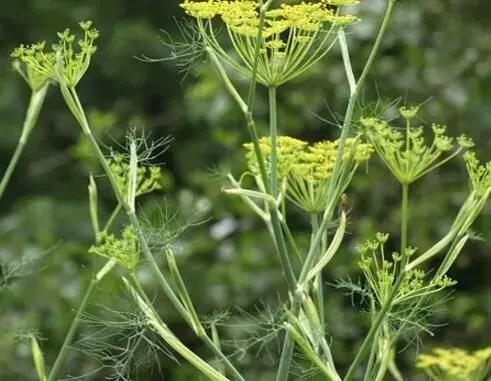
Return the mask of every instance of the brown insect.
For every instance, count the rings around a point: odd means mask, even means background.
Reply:
[[[340,198],[339,211],[339,215],[341,215],[343,213],[348,214],[350,210],[348,207],[349,207],[349,202],[348,195],[345,193],[343,193]]]

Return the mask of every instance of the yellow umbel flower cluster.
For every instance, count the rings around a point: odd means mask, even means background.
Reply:
[[[339,15],[340,6],[357,4],[358,0],[323,0],[316,2],[304,2],[293,5],[281,4],[279,8],[267,10],[264,14],[264,22],[261,29],[261,5],[259,1],[247,0],[218,0],[198,1],[186,0],[180,4],[187,14],[195,18],[204,41],[221,59],[243,74],[251,75],[257,51],[259,51],[257,71],[257,80],[267,86],[278,86],[292,79],[302,73],[327,54],[334,42],[336,28],[345,26],[357,20],[353,15]],[[238,59],[230,56],[222,47],[217,39],[212,19],[220,17],[226,28],[234,49],[238,55]]]
[[[416,366],[424,371],[430,376],[432,380],[439,381],[483,381],[488,374],[491,367],[491,347],[488,347],[474,352],[470,352],[457,348],[446,349],[440,348],[435,348],[431,354],[423,354],[418,357]]]
[[[322,212],[326,207],[328,187],[336,161],[339,141],[321,141],[311,145],[301,140],[286,136],[279,136],[277,140],[277,164],[278,178],[286,187],[286,196],[299,207],[310,213]],[[360,142],[358,138],[348,138],[345,144],[342,165],[350,180],[359,164],[368,160],[373,152],[372,145]],[[260,141],[260,148],[264,158],[267,172],[270,172],[271,142],[270,137],[262,137]],[[257,159],[254,152],[252,143],[243,144],[249,151],[246,155],[249,168],[258,178],[259,172]]]

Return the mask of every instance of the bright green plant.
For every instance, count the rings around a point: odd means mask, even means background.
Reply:
[[[285,381],[293,377],[292,360],[295,353],[302,355],[327,380],[384,380],[389,374],[398,381],[404,379],[397,365],[398,345],[408,331],[422,329],[427,310],[457,283],[446,275],[471,236],[470,227],[483,208],[491,191],[490,163],[482,165],[471,151],[472,141],[464,136],[458,137],[456,146],[442,125],[432,124],[433,140],[427,144],[422,127],[411,127],[419,109],[402,107],[399,111],[404,122],[403,128],[370,115],[354,121],[355,108],[365,81],[374,62],[397,0],[389,0],[373,47],[361,73],[357,75],[351,67],[351,54],[344,30],[359,19],[344,12],[344,6],[357,5],[355,0],[326,0],[302,2],[239,0],[186,1],[180,5],[194,20],[199,38],[195,43],[207,54],[221,82],[242,112],[251,141],[245,144],[248,167],[238,179],[231,173],[225,174],[230,184],[223,189],[225,194],[240,197],[264,222],[278,255],[288,290],[283,300],[279,328],[274,332],[282,342],[282,351],[275,372],[277,381]],[[28,68],[26,78],[36,83],[33,92],[48,81],[58,84],[63,99],[84,133],[110,184],[116,200],[115,210],[101,230],[98,209],[98,193],[95,181],[91,176],[89,184],[90,215],[95,238],[89,253],[107,260],[101,267],[95,265],[88,287],[55,362],[48,373],[38,342],[32,338],[34,361],[40,381],[59,380],[61,367],[94,287],[115,267],[119,267],[117,275],[130,294],[139,312],[138,324],[155,333],[171,349],[194,366],[199,373],[211,380],[245,380],[244,372],[224,348],[220,326],[203,323],[179,270],[172,246],[173,233],[163,231],[164,239],[156,246],[144,226],[136,200],[138,196],[161,188],[162,172],[150,163],[152,156],[164,150],[163,144],[148,145],[133,133],[129,134],[125,152],[110,151],[109,160],[94,136],[77,91],[77,85],[88,70],[99,34],[89,22],[81,22],[82,35],[78,41],[68,29],[58,34],[59,42],[48,49],[44,43],[19,47],[12,55]],[[359,268],[366,281],[358,289],[368,301],[370,328],[346,372],[342,375],[336,364],[336,353],[327,337],[325,312],[328,307],[323,271],[341,249],[346,232],[347,212],[343,205],[346,192],[360,165],[369,160],[375,152],[399,183],[401,190],[400,246],[397,252],[387,253],[388,235],[381,233],[357,247]],[[278,134],[277,93],[282,85],[297,78],[327,55],[336,43],[340,48],[350,92],[338,140],[311,143]],[[470,176],[472,188],[446,235],[432,247],[419,249],[413,246],[408,225],[410,191],[413,183],[462,153]],[[208,348],[215,361],[211,362],[191,350],[171,331],[144,290],[136,272],[143,261],[147,264],[161,289],[185,323]],[[254,107],[258,84],[267,88],[269,103],[269,136],[258,137]],[[311,238],[307,248],[301,247],[290,228],[289,219],[294,208],[310,220]],[[126,213],[127,225],[119,232],[110,232],[114,220],[121,210]],[[244,77],[250,86],[246,96],[242,95],[230,70]],[[434,272],[426,268],[428,260],[440,255],[440,265]],[[156,258],[160,253],[165,260],[163,265]],[[223,41],[220,30],[228,37],[228,42]],[[429,369],[422,359],[419,367]]]

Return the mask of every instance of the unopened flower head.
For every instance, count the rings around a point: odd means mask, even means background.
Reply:
[[[138,166],[136,172],[136,189],[135,196],[139,196],[157,190],[162,189],[163,173],[160,167],[154,166]],[[120,154],[113,154],[109,161],[109,165],[112,173],[115,178],[119,188],[126,197],[129,187],[130,166],[126,157]]]
[[[391,126],[388,122],[372,117],[361,118],[360,122],[368,138],[381,158],[392,173],[402,184],[409,184],[451,159],[465,149],[470,148],[473,144],[472,140],[463,135],[456,139],[458,144],[456,145],[453,138],[445,135],[446,126],[433,123],[431,127],[433,134],[432,144],[427,144],[423,135],[423,127],[410,127],[409,122],[414,116],[417,109],[412,109],[402,109],[401,113],[407,121],[407,128],[399,128]]]
[[[96,243],[89,249],[89,253],[101,256],[107,258],[114,258],[118,264],[130,271],[134,271],[139,261],[140,248],[138,239],[131,227],[126,227],[123,231],[120,238],[117,237],[104,231],[98,234]]]
[[[307,1],[293,5],[281,4],[278,8],[268,10],[264,15],[264,24],[261,29],[260,1],[254,0],[216,0],[200,1],[186,0],[180,4],[187,14],[195,18],[204,41],[215,53],[218,57],[243,74],[251,76],[257,49],[260,49],[257,64],[257,80],[267,86],[278,86],[298,76],[326,55],[335,41],[336,29],[357,21],[356,17],[349,15],[339,15],[340,6],[358,4],[358,0],[322,0],[317,2]],[[216,18],[220,18],[224,23],[237,57],[232,57],[221,45],[216,35]]]
[[[75,87],[85,73],[89,66],[91,57],[96,51],[95,41],[99,35],[98,29],[92,28],[92,24],[89,20],[79,23],[84,35],[76,41],[76,36],[67,29],[58,33],[58,43],[51,46],[51,48],[47,48],[45,42],[39,42],[28,46],[22,45],[14,50],[12,57],[16,58],[27,65],[29,71],[34,71],[47,78],[50,78],[57,82],[62,82],[68,87]]]

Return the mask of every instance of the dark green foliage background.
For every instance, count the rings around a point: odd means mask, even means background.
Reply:
[[[241,116],[207,63],[194,68],[184,80],[173,62],[145,64],[134,56],[168,57],[170,53],[159,41],[161,27],[179,40],[174,19],[184,17],[176,1],[83,0],[4,0],[0,8],[0,171],[5,168],[19,136],[29,93],[24,81],[11,70],[9,54],[19,43],[51,39],[55,33],[84,19],[92,19],[101,32],[98,51],[78,91],[101,141],[109,146],[122,139],[129,126],[143,127],[156,138],[171,135],[175,141],[159,160],[165,162],[167,178],[165,191],[140,201],[149,216],[164,203],[186,215],[196,214],[203,223],[190,227],[175,243],[179,253],[178,260],[199,312],[204,315],[227,309],[239,316],[236,306],[253,316],[268,303],[274,305],[285,290],[275,253],[261,223],[236,199],[225,197],[219,192],[223,182],[211,173],[210,168],[225,167],[239,173],[244,167],[242,143],[248,139]],[[57,90],[53,87],[25,152],[0,205],[0,261],[13,264],[24,258],[41,257],[28,266],[26,274],[0,291],[0,380],[35,380],[28,342],[15,334],[37,329],[48,366],[52,364],[86,285],[92,262],[86,251],[93,241],[88,209],[87,182],[89,173],[101,174]],[[491,41],[489,27],[490,3],[480,0],[398,0],[394,18],[366,86],[359,109],[361,114],[375,109],[376,103],[387,104],[401,97],[401,104],[424,104],[420,121],[446,123],[452,136],[465,133],[476,139],[478,152],[487,160],[491,160]],[[409,379],[424,380],[413,368],[415,353],[438,345],[477,348],[491,344],[490,209],[486,208],[474,227],[485,241],[469,243],[450,274],[460,282],[449,300],[435,312],[431,329],[434,335],[422,334],[423,345],[415,341],[400,354],[401,365]],[[312,141],[338,136],[337,127],[329,123],[341,118],[346,102],[347,86],[339,54],[335,52],[300,79],[279,89],[280,132]],[[399,187],[377,160],[372,160],[366,171],[360,170],[349,191],[351,236],[324,275],[328,282],[347,277],[358,279],[354,244],[377,231],[392,232],[393,243],[398,241]],[[410,224],[410,244],[425,249],[443,235],[468,188],[463,162],[458,160],[417,183],[411,195]],[[334,354],[341,370],[348,364],[367,329],[357,301],[330,287],[326,292],[328,330],[332,336]],[[384,4],[383,0],[364,0],[359,9],[363,22],[348,30],[354,68],[359,73],[370,47]],[[194,380],[199,378],[185,362],[176,363],[161,356],[161,373],[147,363],[132,365],[134,380]],[[140,271],[167,323],[182,340],[205,357],[209,355],[154,286],[147,268]],[[270,345],[271,357],[264,351],[255,356],[257,347],[237,360],[250,380],[272,380],[277,344]],[[63,373],[86,380],[102,380],[111,373],[108,368],[95,375],[87,375],[98,363],[78,343],[73,347]],[[95,314],[121,306],[125,295],[115,276],[108,276],[94,296],[88,312]],[[110,214],[115,202],[101,175],[98,179],[103,214]],[[307,221],[293,211],[292,218],[300,240],[308,240]],[[211,233],[221,223],[232,227],[230,234],[216,238]],[[256,112],[266,120],[265,94],[260,91]],[[86,323],[78,339],[98,328]]]

